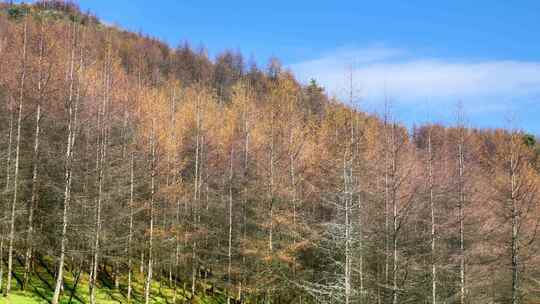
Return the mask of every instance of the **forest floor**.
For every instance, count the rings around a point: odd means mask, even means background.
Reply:
[[[0,304],[49,304],[52,297],[55,284],[53,268],[41,259],[34,265],[34,271],[29,279],[29,284],[24,292],[20,289],[23,277],[23,268],[20,261],[15,261],[14,277],[12,281],[12,288],[9,297],[0,296]],[[88,272],[81,273],[77,270],[67,267],[64,276],[64,288],[60,303],[69,304],[89,303]],[[116,288],[114,281],[108,271],[105,269],[99,272],[98,285],[96,291],[96,303],[102,304],[127,303],[127,276],[123,275],[119,277],[120,285]],[[176,295],[176,303],[218,304],[227,302],[225,295],[218,291],[211,295],[197,294],[192,298],[190,291],[179,286]],[[152,285],[150,304],[173,304],[174,290],[167,281],[155,282]],[[144,303],[144,277],[135,270],[133,277],[132,303],[137,304]],[[3,287],[5,287],[5,275],[4,273]]]

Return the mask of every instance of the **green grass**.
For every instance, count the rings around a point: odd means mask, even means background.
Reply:
[[[19,283],[16,279],[12,280],[13,285],[9,297],[0,296],[0,304],[47,304],[52,297],[54,285],[54,279],[50,272],[52,267],[48,266],[44,267],[36,264],[34,272],[30,278],[26,291],[22,291]],[[119,288],[115,288],[113,282],[104,274],[99,281],[96,291],[96,302],[100,304],[126,303],[127,287],[127,278],[124,276],[120,277],[120,283]],[[224,295],[218,292],[209,297],[209,295],[197,294],[191,299],[191,292],[177,287],[177,295],[176,299],[177,303],[215,304],[226,303],[226,299]],[[173,304],[174,290],[166,281],[160,282],[154,281],[152,285],[151,294],[151,303],[156,304]],[[81,274],[76,288],[71,300],[71,304],[89,303],[88,278],[88,273]],[[141,274],[135,273],[133,279],[132,303],[137,304],[144,303],[144,278]],[[68,304],[70,299],[77,274],[70,271],[65,271],[64,280],[64,289],[61,299],[61,304]],[[15,269],[15,273],[18,278],[22,280],[22,267],[19,262]]]
[[[32,293],[26,293],[15,291],[17,292],[11,293],[8,298],[4,297],[0,298],[0,303],[4,304],[44,304],[49,303],[34,296]]]

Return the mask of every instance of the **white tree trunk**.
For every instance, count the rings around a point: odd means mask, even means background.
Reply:
[[[345,300],[345,304],[349,304],[351,295],[351,260],[350,245],[351,241],[350,212],[350,196],[351,192],[350,187],[350,181],[351,175],[350,168],[347,163],[346,156],[344,155],[343,165],[344,193],[344,210],[345,242],[345,253],[344,251],[345,258],[344,281]]]
[[[464,142],[463,134],[461,134],[460,142],[458,146],[459,180],[458,179],[459,197],[458,207],[459,217],[459,230],[460,246],[459,250],[460,272],[460,304],[465,304],[466,291],[465,286],[465,261],[464,238],[464,205],[465,201],[464,194],[464,163],[463,140]],[[459,132],[465,132],[462,128]]]
[[[432,292],[432,303],[436,304],[436,298],[437,300],[436,291],[437,280],[436,255],[436,224],[435,213],[434,192],[433,169],[433,152],[432,147],[431,128],[428,135],[428,177],[429,199],[431,215],[431,276],[432,282],[431,286]]]
[[[145,304],[149,304],[150,300],[151,290],[152,277],[153,265],[153,246],[154,214],[154,203],[155,187],[156,165],[156,143],[155,124],[155,120],[153,117],[152,123],[151,138],[150,142],[151,148],[151,189],[149,206],[150,212],[149,234],[148,257],[148,267],[145,285]]]
[[[389,146],[389,142],[387,114],[387,110],[385,111],[384,126],[384,134],[385,138],[384,149],[384,204],[385,226],[385,247],[384,251],[385,259],[385,278],[384,285],[387,285],[389,282],[389,252],[390,248],[389,227],[389,167],[389,158],[388,154]]]
[[[32,189],[31,200],[29,204],[29,208],[27,233],[26,246],[25,262],[24,283],[25,288],[28,282],[32,256],[33,244],[33,223],[34,209],[37,202],[38,172],[39,150],[40,123],[41,115],[41,107],[39,103],[38,103],[36,111],[36,126],[35,130],[34,151],[33,171],[32,180]]]
[[[104,169],[106,160],[108,136],[108,131],[106,123],[107,109],[109,101],[110,72],[107,66],[104,75],[104,95],[101,106],[100,113],[98,113],[98,126],[100,135],[98,141],[98,150],[96,158],[97,177],[98,179],[97,184],[98,190],[96,202],[96,207],[93,252],[93,266],[92,275],[89,281],[90,303],[95,304],[96,303],[95,294],[95,290],[97,282],[99,261],[100,246],[100,242],[102,222],[101,216],[103,200],[103,195]],[[110,61],[109,54],[110,50],[108,50],[107,61]]]
[[[131,153],[130,168],[130,190],[129,213],[129,229],[127,249],[128,261],[128,275],[127,298],[127,303],[131,303],[132,285],[132,250],[131,245],[132,247],[133,229],[133,219],[134,211],[133,213],[134,195],[134,152]]]
[[[77,31],[74,23],[73,27],[72,40],[72,47],[69,66],[69,81],[68,110],[68,123],[67,144],[65,157],[64,188],[64,194],[62,220],[61,242],[60,249],[60,255],[58,265],[55,287],[51,303],[54,304],[58,304],[60,299],[60,295],[63,285],[63,274],[66,251],[67,241],[68,213],[71,200],[72,166],[73,154],[73,150],[76,137],[77,118],[78,106],[78,100],[74,100],[73,96],[74,86],[74,67],[75,57],[76,35]]]
[[[510,174],[510,194],[511,228],[511,258],[512,280],[511,296],[512,300],[512,304],[518,304],[520,301],[519,278],[518,279],[519,271],[519,237],[518,233],[519,221],[519,212],[517,204],[518,196],[518,187],[517,174],[519,162],[516,156],[515,145],[520,144],[515,142],[516,134],[511,134],[510,151],[510,162],[509,166]]]
[[[242,215],[242,240],[243,238],[242,247],[243,245],[242,252],[244,252],[247,239],[247,192],[248,194],[247,181],[246,181],[249,159],[249,126],[248,119],[247,102],[246,102],[243,113],[244,143],[244,181],[243,199],[242,202],[243,206]],[[242,295],[242,283],[245,279],[245,274],[244,274],[246,262],[246,256],[242,253],[242,263],[241,276],[242,276],[238,293],[238,298],[241,299]]]
[[[232,211],[233,213],[233,195],[232,191],[233,175],[233,159],[234,149],[231,145],[230,157],[229,186],[228,214],[228,269],[227,267],[228,278],[229,290],[231,287],[232,281],[231,277],[232,261],[232,236],[233,216]],[[227,302],[230,303],[230,291],[227,297]]]
[[[289,147],[290,153],[289,151],[290,165],[289,163],[290,169],[291,184],[292,200],[292,205],[293,209],[292,216],[293,223],[292,224],[293,244],[293,248],[296,248],[297,239],[296,235],[297,231],[296,232],[297,212],[297,200],[296,181],[295,162],[293,150],[293,140],[292,127],[289,134]],[[293,273],[293,281],[296,277],[296,269],[297,267],[296,254],[294,254],[293,259],[292,271]]]
[[[397,162],[396,133],[396,125],[394,122],[392,125],[392,132],[391,137],[392,143],[391,176],[392,198],[393,218],[392,216],[393,224],[392,229],[393,247],[393,268],[392,291],[393,296],[392,300],[393,304],[398,304],[398,284],[397,280],[398,276],[398,213],[398,205],[397,180],[396,182],[397,174]]]
[[[201,122],[200,96],[197,96],[196,111],[196,139],[195,162],[194,191],[193,204],[193,225],[192,229],[196,230],[197,222],[197,213],[199,193],[200,174],[200,160],[201,140],[200,136]],[[192,276],[191,288],[192,298],[195,294],[196,285],[197,265],[197,253],[196,255],[197,242],[195,236],[192,241]]]
[[[274,201],[273,203],[274,197],[274,168],[275,164],[274,163],[275,158],[274,129],[273,120],[271,126],[271,135],[270,142],[271,140],[270,151],[270,169],[269,188],[270,186],[269,193],[269,203],[270,211],[269,218],[268,239],[269,253],[272,253],[273,249],[273,223]],[[274,117],[273,110],[272,113],[272,121]]]
[[[11,207],[10,224],[8,250],[8,265],[5,295],[8,296],[11,288],[13,261],[13,245],[15,237],[16,205],[17,207],[18,193],[18,187],[20,151],[22,116],[23,105],[24,101],[24,89],[26,73],[27,31],[27,20],[25,17],[23,39],[22,62],[22,67],[20,80],[18,108],[17,131],[15,151],[14,177],[13,198]]]
[[[4,192],[6,199],[6,207],[9,205],[8,200],[8,196],[10,183],[11,169],[11,156],[12,152],[13,130],[13,111],[9,108],[9,104],[7,104],[6,107],[10,112],[9,120],[8,141],[7,151],[6,166],[6,182]],[[0,255],[0,292],[3,285],[2,285],[4,265],[3,258],[3,249],[5,236],[4,235],[4,227],[3,223],[0,227],[0,231],[1,235],[0,236],[2,244],[1,248],[2,252]],[[7,213],[7,207],[6,210]]]
[[[36,103],[36,110],[34,144],[33,166],[31,199],[29,203],[28,221],[26,245],[24,281],[23,289],[27,286],[29,278],[32,257],[33,245],[33,222],[34,210],[37,204],[38,186],[38,170],[39,156],[41,109],[41,103],[43,99],[43,79],[42,66],[44,46],[44,33],[43,24],[41,24],[41,28],[39,46],[38,71],[38,83],[37,88],[39,97]]]

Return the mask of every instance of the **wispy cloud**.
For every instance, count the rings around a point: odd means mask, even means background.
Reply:
[[[355,86],[360,92],[361,97],[369,99],[380,97],[387,94],[405,102],[423,102],[427,99],[432,101],[454,99],[478,100],[488,98],[499,99],[499,101],[492,100],[492,104],[487,106],[494,106],[498,103],[507,102],[509,98],[524,97],[540,93],[540,62],[532,62],[508,60],[502,61],[462,61],[439,58],[415,58],[411,53],[404,50],[379,47],[368,48],[344,48],[325,55],[320,58],[291,65],[290,67],[302,81],[314,78],[327,88],[330,94],[340,95],[346,85],[349,72],[348,68],[352,66],[353,76]]]

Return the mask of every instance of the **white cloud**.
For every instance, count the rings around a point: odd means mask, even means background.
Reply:
[[[468,103],[486,108],[499,108],[512,99],[529,97],[540,93],[540,62],[532,62],[511,60],[499,61],[459,61],[437,58],[416,58],[404,50],[381,47],[370,47],[366,48],[341,48],[318,59],[298,63],[289,66],[302,81],[314,78],[325,87],[331,95],[342,96],[347,83],[349,67],[353,65],[353,75],[354,83],[362,99],[373,100],[382,98],[386,94],[406,105],[424,103],[428,100],[432,103],[464,100]]]

